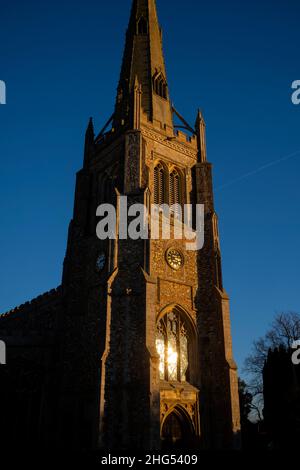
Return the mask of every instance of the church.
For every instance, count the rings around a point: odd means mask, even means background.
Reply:
[[[83,165],[77,174],[73,217],[70,223],[61,286],[0,316],[0,340],[5,342],[7,349],[6,365],[0,367],[0,404],[1,442],[15,443],[21,434],[23,445],[47,448],[138,450],[189,448],[213,450],[240,448],[240,425],[237,368],[233,357],[228,296],[223,285],[218,219],[214,206],[211,163],[207,160],[204,118],[195,105],[195,124],[190,125],[173,106],[170,96],[162,45],[162,31],[159,25],[155,0],[133,0],[114,111],[101,131],[96,133],[91,119],[86,130]],[[97,209],[101,204],[113,204],[118,217],[121,196],[127,196],[127,204],[183,206],[201,204],[204,208],[204,246],[196,251],[188,250],[185,239],[153,237],[135,240],[118,236],[100,240],[96,235]],[[171,216],[171,224],[175,225],[176,211]]]

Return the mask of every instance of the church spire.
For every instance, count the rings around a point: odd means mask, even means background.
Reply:
[[[134,120],[132,113],[132,100],[136,82],[140,83],[142,92],[141,101],[141,110],[144,118],[161,125],[163,129],[166,125],[166,127],[172,128],[172,113],[166,76],[166,71],[162,46],[162,33],[158,21],[156,6],[155,0],[133,0],[129,25],[127,30],[125,47],[118,89],[113,128],[117,128],[123,125],[133,126]]]

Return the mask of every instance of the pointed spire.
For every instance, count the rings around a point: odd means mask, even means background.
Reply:
[[[202,112],[201,112],[199,108],[196,120],[195,127],[197,137],[198,151],[198,161],[200,162],[204,162],[207,160],[206,143],[206,127]]]
[[[165,65],[162,46],[162,35],[158,20],[155,0],[133,0],[129,25],[127,31],[125,48],[122,65],[115,110],[114,127],[118,127],[125,124],[133,125],[134,119],[131,112],[130,100],[137,79],[140,84],[142,93],[141,100],[141,105],[142,111],[148,120],[157,122],[164,126],[168,126],[172,128],[172,113],[168,90]]]
[[[85,136],[84,158],[84,166],[86,167],[88,163],[88,161],[93,151],[94,145],[94,141],[95,137],[94,130],[93,120],[92,116],[89,120],[89,124],[88,124]]]

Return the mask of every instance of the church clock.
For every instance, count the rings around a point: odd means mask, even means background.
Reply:
[[[183,266],[184,260],[182,253],[176,249],[172,248],[170,248],[166,253],[166,259],[168,264],[172,269],[177,270],[178,270]]]

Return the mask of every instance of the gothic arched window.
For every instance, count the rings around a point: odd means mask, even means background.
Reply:
[[[169,182],[169,204],[172,205],[177,204],[181,205],[182,204],[182,200],[181,193],[182,193],[181,188],[181,180],[179,172],[175,169],[170,173]]]
[[[159,321],[157,326],[156,341],[156,348],[159,355],[159,371],[161,380],[185,382],[189,364],[188,353],[188,330],[184,320],[180,314],[176,312],[170,312]]]
[[[161,97],[165,99],[167,99],[167,84],[166,80],[162,74],[163,73],[156,73],[153,78],[153,88],[155,93]]]
[[[165,170],[162,164],[160,163],[159,163],[155,166],[154,171],[154,203],[160,205],[164,203],[165,199],[165,187],[166,185]]]
[[[172,209],[173,214],[178,218],[182,218],[182,206],[183,202],[182,197],[182,180],[179,172],[175,169],[173,169],[169,176],[169,204]]]

